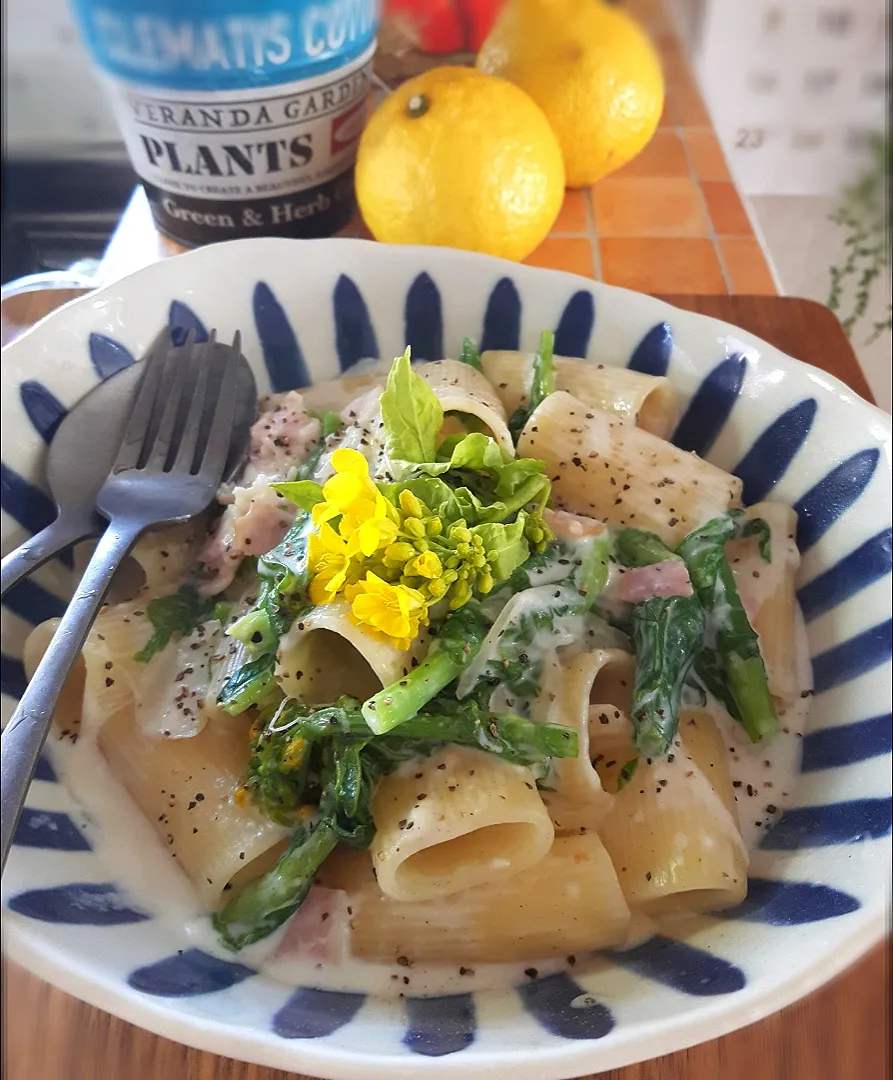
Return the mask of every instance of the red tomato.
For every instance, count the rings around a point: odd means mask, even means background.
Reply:
[[[442,55],[459,52],[477,52],[490,29],[503,0],[384,0],[384,14],[411,29],[420,51],[436,55]]]

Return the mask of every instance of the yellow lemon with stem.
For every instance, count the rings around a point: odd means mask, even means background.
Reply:
[[[647,36],[635,21],[621,9],[598,0],[507,0],[478,54],[476,65],[483,72],[503,77],[525,90],[544,111],[562,147],[568,187],[585,187],[625,164],[643,149],[657,128],[664,104],[664,83],[659,57]]]
[[[523,90],[507,81],[467,68],[447,66],[430,70],[402,84],[378,107],[364,130],[358,150],[355,177],[357,200],[365,222],[375,238],[388,243],[448,246],[521,261],[539,245],[553,224],[563,202],[565,177],[560,145],[542,111]]]

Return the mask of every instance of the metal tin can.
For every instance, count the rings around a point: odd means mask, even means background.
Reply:
[[[159,230],[186,247],[250,236],[322,237],[331,235],[346,224],[354,214],[353,169],[358,140],[364,124],[379,14],[378,0],[74,0],[84,39],[104,80],[135,171],[143,182]]]

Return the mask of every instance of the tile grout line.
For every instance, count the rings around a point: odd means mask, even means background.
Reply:
[[[586,235],[589,240],[593,255],[593,272],[597,281],[604,281],[594,210],[592,203],[592,191],[590,186],[584,193],[584,202],[586,218]]]

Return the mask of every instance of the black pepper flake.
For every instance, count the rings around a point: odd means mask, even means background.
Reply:
[[[474,975],[474,970],[470,968],[467,968],[462,965],[459,969],[460,976]]]
[[[645,873],[645,877],[646,881],[651,881],[652,879],[652,875],[650,871]]]
[[[410,960],[405,956],[398,956],[396,961],[399,966],[406,967],[410,967]]]
[[[531,967],[524,970],[524,974],[528,977],[535,980],[538,976],[538,969]]]
[[[574,966],[576,963],[576,958],[574,955],[569,955],[566,959],[567,965]]]
[[[773,804],[768,804],[765,809],[768,814],[772,815],[778,812],[778,808]]]
[[[446,766],[445,762],[437,765],[437,769],[440,770],[445,770],[447,766]]]

